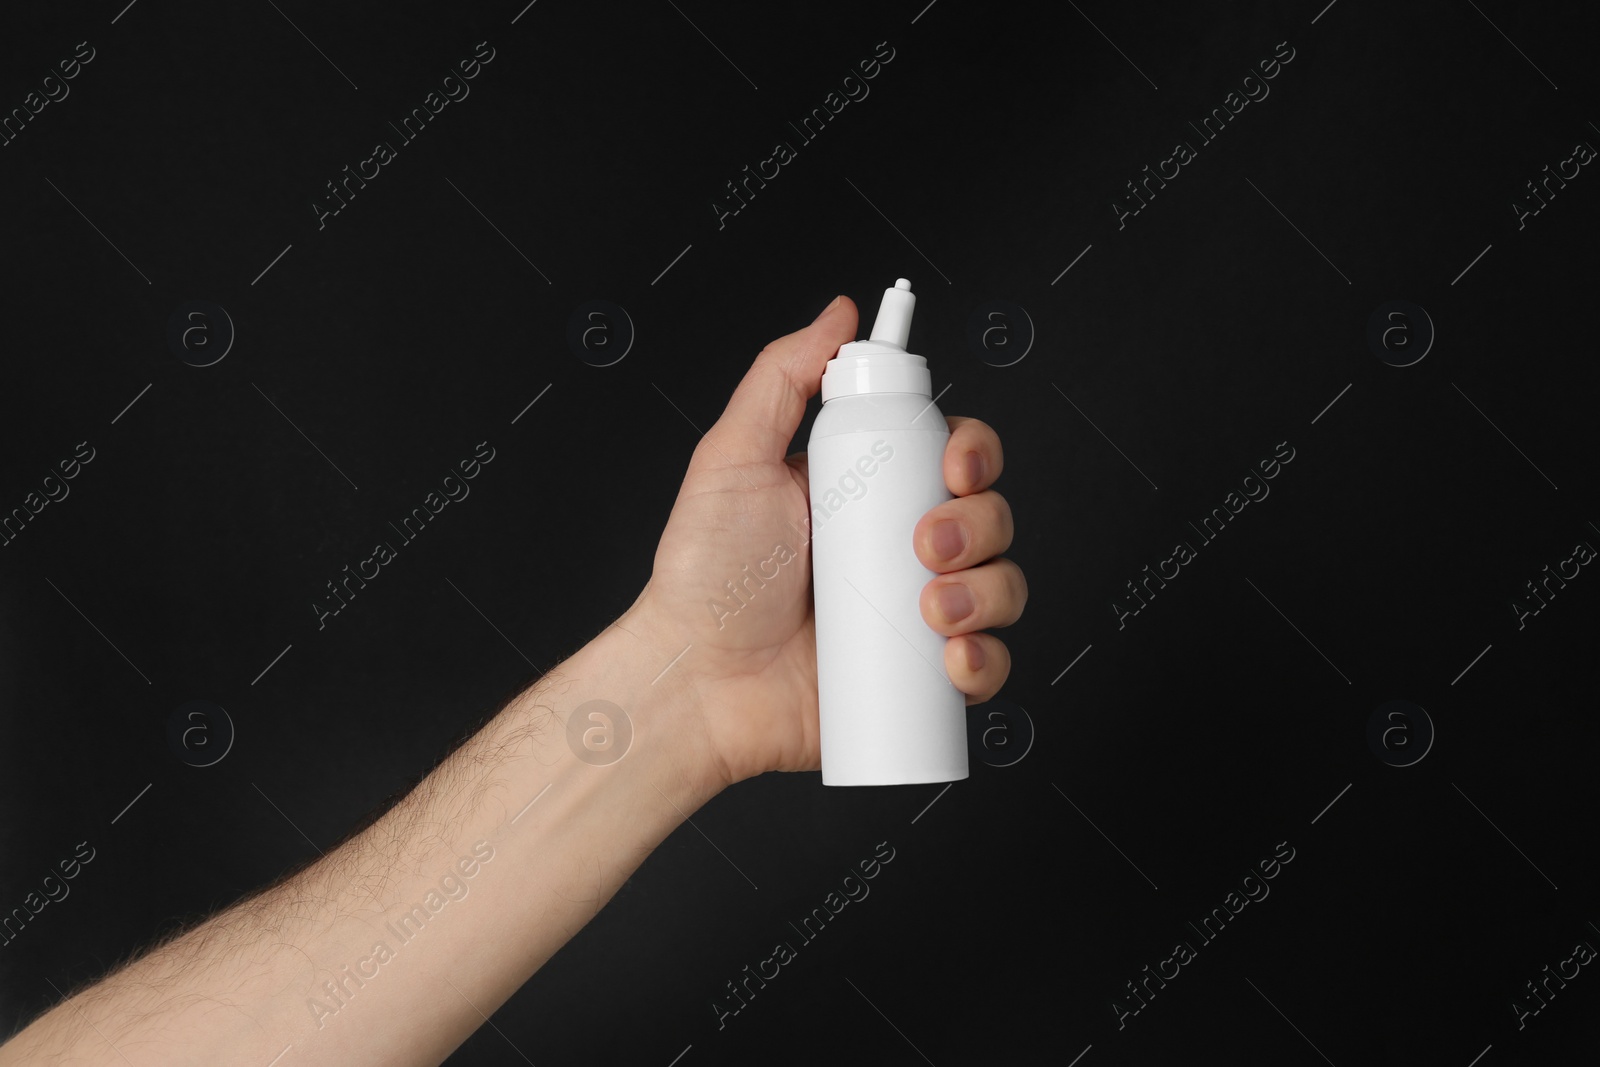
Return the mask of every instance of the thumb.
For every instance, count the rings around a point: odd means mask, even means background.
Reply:
[[[707,436],[714,439],[718,449],[732,464],[782,462],[805,413],[807,401],[819,391],[822,372],[841,344],[855,340],[859,314],[851,298],[839,295],[806,327],[769,343],[762,349],[732,395],[722,415]]]

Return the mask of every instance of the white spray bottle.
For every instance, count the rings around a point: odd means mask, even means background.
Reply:
[[[915,298],[905,278],[884,293],[869,340],[846,343],[828,364],[821,380],[822,405],[809,438],[808,453],[822,773],[824,785],[887,785],[954,781],[968,777],[965,695],[952,684],[942,663],[946,639],[921,619],[920,591],[936,574],[916,559],[912,530],[926,511],[951,498],[942,471],[949,430],[934,401],[926,360],[906,351]]]

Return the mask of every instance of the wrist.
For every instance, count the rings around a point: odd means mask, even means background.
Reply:
[[[700,699],[683,661],[694,654],[687,638],[678,640],[661,627],[642,599],[560,666],[559,673],[576,687],[558,700],[566,741],[578,760],[602,769],[631,762],[646,765],[649,773],[679,782],[689,791],[696,806],[727,787],[733,780],[712,742],[703,717]]]

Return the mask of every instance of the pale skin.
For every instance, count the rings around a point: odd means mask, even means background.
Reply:
[[[162,944],[44,1013],[0,1049],[0,1066],[36,1064],[264,1066],[288,1049],[277,1065],[437,1065],[486,1020],[597,912],[654,848],[708,799],[734,783],[769,771],[819,769],[818,703],[808,550],[720,631],[705,601],[722,580],[795,538],[809,511],[805,455],[784,456],[828,360],[859,327],[855,303],[841,296],[809,326],[766,345],[695,452],[655,555],[652,577],[624,615],[520,695],[386,814],[321,860]],[[1003,468],[999,436],[979,420],[952,416],[943,474],[954,499],[931,509],[915,527],[912,548],[935,576],[920,596],[923,619],[947,639],[943,665],[971,705],[998,693],[1011,668],[1006,645],[987,630],[1016,622],[1028,596],[1021,569],[1002,556],[1013,534],[1010,507],[991,487]],[[623,758],[597,767],[576,758],[563,726],[578,706],[598,698],[626,709],[634,732]],[[970,594],[970,611],[953,620],[942,610],[955,588]],[[400,938],[393,925],[416,905],[426,905]]]

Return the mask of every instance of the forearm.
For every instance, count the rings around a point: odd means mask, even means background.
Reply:
[[[653,681],[670,657],[624,618],[524,693],[377,822],[296,876],[218,915],[51,1010],[0,1050],[0,1064],[47,1062],[98,1064],[265,1064],[292,1045],[297,1063],[437,1065],[598,911],[649,852],[723,784],[671,677]],[[625,757],[604,766],[582,761],[569,746],[565,720],[584,703],[599,698],[626,709],[634,733]]]

